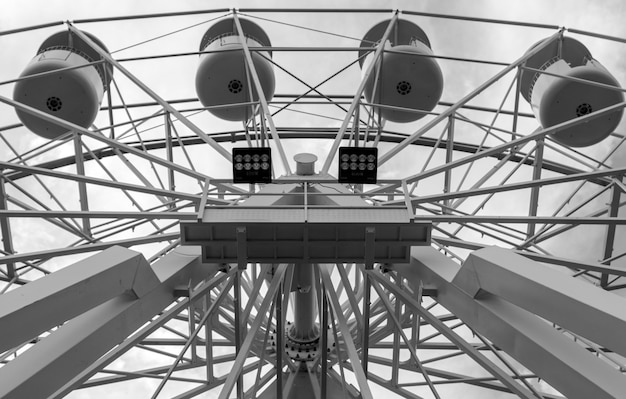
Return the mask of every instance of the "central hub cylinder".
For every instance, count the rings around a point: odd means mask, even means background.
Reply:
[[[294,271],[293,284],[294,289],[293,296],[294,320],[293,326],[288,332],[288,336],[291,340],[304,343],[313,341],[319,338],[319,327],[315,321],[317,317],[317,299],[314,282],[313,264],[297,264]]]

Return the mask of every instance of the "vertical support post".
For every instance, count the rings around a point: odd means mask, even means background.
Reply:
[[[400,353],[400,336],[399,332],[397,328],[395,328],[394,331],[392,351],[392,370],[391,381],[394,386],[398,384],[399,375]],[[395,315],[396,319],[400,320],[401,306],[401,302],[398,297],[398,296],[394,294],[395,298]],[[398,273],[396,276],[396,285],[401,289],[401,278]],[[388,319],[388,323],[393,323],[394,320]]]
[[[276,298],[275,314],[276,324],[276,370],[277,374],[276,389],[276,399],[282,399],[283,395],[283,361],[284,345],[283,340],[285,332],[284,329],[284,321],[282,315],[282,307],[284,284],[281,282],[277,291]]]
[[[206,369],[206,380],[210,383],[214,380],[213,363],[213,356],[212,323],[212,317],[207,317],[205,323],[205,335]],[[211,309],[211,295],[209,291],[205,296],[204,311],[207,312]]]
[[[359,130],[360,122],[360,102],[359,100],[359,105],[356,107],[354,116],[353,120],[353,124],[352,129],[353,127],[354,141],[355,147],[359,147],[359,140],[360,128]],[[365,142],[364,145],[365,147]]]
[[[110,138],[115,140],[115,130],[114,126],[115,124],[113,114],[112,96],[110,88],[110,83],[108,83],[106,89],[108,109],[108,114],[110,126]],[[105,67],[103,69],[106,82],[110,82],[109,69]]]
[[[363,278],[364,278],[363,315],[362,355],[362,364],[363,370],[366,376],[368,375],[368,361],[370,326],[370,308],[371,284],[369,274],[365,272]],[[365,270],[368,271],[373,269],[375,248],[375,227],[366,227],[366,249]]]
[[[541,180],[541,175],[543,162],[544,142],[543,138],[536,140],[536,145],[535,156],[533,164],[533,181]],[[529,209],[529,216],[533,217],[537,215],[538,204],[539,196],[539,191],[540,187],[536,186],[531,188],[531,193]],[[535,236],[536,224],[532,222],[528,224],[527,231],[527,237],[529,238]]]
[[[421,316],[419,312],[415,311],[413,313],[412,333],[411,340],[411,345],[416,346],[420,338]],[[416,296],[416,302],[420,305],[422,304],[423,292],[423,283],[421,280],[417,289]]]
[[[80,134],[74,131],[74,145],[76,165],[77,174],[81,176],[85,176],[84,161],[82,147],[82,140]],[[86,183],[82,182],[78,182],[79,194],[80,205],[81,211],[89,211]],[[83,233],[87,236],[91,236],[91,232],[90,219],[85,216],[82,220]]]
[[[195,337],[193,336],[196,329],[196,322],[195,309],[196,305],[195,301],[191,300],[192,296],[192,287],[190,283],[187,292],[188,296],[190,299],[188,307],[188,326],[189,336],[191,340],[191,346],[190,346],[192,362],[194,364],[198,361],[197,344],[197,336]]]
[[[10,225],[9,218],[0,218],[0,231],[2,235],[4,250],[7,254],[13,254],[14,250],[12,241],[12,237]],[[0,176],[0,210],[7,210],[7,197],[5,189],[5,179]],[[15,277],[15,263],[7,263],[7,270],[8,278],[11,279]]]
[[[247,263],[247,257],[246,234],[246,227],[237,227],[236,229],[237,247],[237,251],[238,269],[243,271],[246,267]]]
[[[308,182],[304,182],[303,185],[303,193],[304,213],[304,221],[308,223]],[[307,248],[305,245],[305,250],[307,250]],[[309,257],[307,256],[306,255],[305,259]]]
[[[516,78],[516,87],[515,94],[514,109],[512,125],[511,131],[515,133],[517,132],[518,118],[520,98],[522,68],[518,67]],[[524,64],[525,66],[525,61]]]
[[[235,356],[238,357],[241,350],[242,337],[241,324],[242,324],[241,317],[241,277],[242,269],[238,267],[234,277],[234,283],[233,287],[234,291],[234,315],[235,323],[234,327],[235,339]],[[243,376],[241,372],[237,378],[236,386],[237,398],[243,398]]]
[[[320,334],[321,369],[320,383],[321,389],[321,397],[325,399],[327,392],[328,359],[328,302],[325,294],[324,283],[320,280],[319,289],[320,287],[319,293],[321,313]]]
[[[169,162],[173,162],[173,149],[171,129],[171,118],[169,112],[165,112],[164,117],[165,132],[166,146],[166,157]],[[175,183],[174,170],[169,168],[168,167],[167,172],[168,189],[171,191],[175,191]],[[171,209],[174,209],[174,203],[171,201],[168,207]],[[170,201],[174,199],[170,198]]]
[[[446,148],[446,164],[452,163],[454,144],[454,131],[455,121],[454,114],[449,116],[448,130],[448,134]],[[452,169],[446,169],[444,173],[444,193],[450,193],[451,187],[451,179]],[[445,209],[444,207],[443,212],[445,214],[449,214],[451,213],[449,208],[452,202],[452,199],[444,200]]]
[[[246,232],[246,227],[237,227],[236,231],[237,241],[237,253],[238,263],[237,270],[235,274],[234,295],[235,337],[235,353],[237,357],[241,348],[243,328],[241,317],[242,308],[241,303],[241,274],[246,267],[247,261]],[[243,398],[244,387],[243,384],[243,375],[240,373],[237,379],[236,388],[237,398]]]
[[[362,349],[362,365],[364,372],[367,377],[368,374],[368,354],[369,350],[370,320],[370,310],[371,284],[369,275],[366,272],[363,277],[364,279],[363,314],[363,326]]]
[[[197,214],[197,218],[198,222],[202,221],[204,216],[205,209],[208,197],[208,192],[210,183],[210,179],[207,177],[205,180],[201,199],[198,205]],[[245,228],[243,228],[244,230],[244,239],[243,243],[244,249],[245,251]],[[243,258],[245,262],[245,253]]]
[[[294,319],[293,328],[289,334],[290,336],[302,341],[313,341],[317,336],[315,322],[316,318],[317,306],[315,298],[316,293],[314,287],[314,264],[305,263],[296,265],[294,273],[294,282],[297,288],[293,294],[293,313]]]
[[[617,225],[615,224],[609,224],[606,229],[605,238],[605,242],[603,254],[603,259],[608,259],[612,257],[613,250]],[[618,216],[621,193],[621,188],[617,184],[613,184],[612,190],[611,201],[608,205],[608,216],[614,218]],[[607,288],[609,283],[608,278],[610,277],[604,272],[601,277],[601,288]],[[610,262],[606,264],[610,265]]]

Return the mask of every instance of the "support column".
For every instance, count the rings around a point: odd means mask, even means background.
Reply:
[[[277,376],[276,385],[276,399],[282,399],[283,385],[283,370],[284,336],[284,320],[282,316],[282,306],[284,285],[282,282],[279,286],[276,296],[275,314],[276,326],[276,378]]]
[[[541,179],[541,175],[543,163],[544,142],[544,138],[542,138],[537,140],[534,160],[533,165],[533,181],[537,181]],[[537,215],[539,199],[539,193],[540,187],[536,186],[531,188],[531,192],[529,210],[529,216],[533,217]],[[527,235],[528,238],[533,237],[535,234],[536,223],[532,222],[528,224]]]
[[[82,149],[82,139],[80,134],[75,132],[74,135],[74,145],[76,165],[76,171],[79,176],[85,176],[84,161]],[[86,183],[81,181],[76,184],[78,184],[80,205],[81,211],[89,211]],[[91,235],[91,226],[89,218],[86,217],[82,219],[83,233],[90,238]]]
[[[173,151],[172,137],[171,130],[171,119],[170,115],[167,111],[164,116],[164,120],[166,145],[166,156],[168,162],[174,162]],[[175,179],[174,170],[167,168],[168,189],[171,191],[175,191]],[[170,209],[174,209],[175,207],[174,203],[172,202],[168,205]],[[174,198],[170,198],[170,201],[174,201]],[[207,190],[206,186],[204,190]]]
[[[2,234],[2,238],[5,254],[13,254],[14,250],[12,241],[12,237],[10,225],[9,218],[0,218],[0,233]],[[0,177],[0,210],[7,210],[7,197],[5,189],[5,181],[3,177]],[[7,270],[8,278],[11,279],[15,276],[15,263],[7,263]]]
[[[453,160],[454,138],[454,134],[455,120],[454,115],[450,115],[448,128],[446,148],[446,164],[450,164]],[[444,193],[451,193],[452,170],[447,168],[444,173]],[[452,200],[444,200],[445,209],[443,207],[443,214],[450,214],[453,212],[448,208],[452,205]]]
[[[604,250],[603,253],[603,259],[609,259],[612,257],[617,225],[613,224],[609,224],[606,229]],[[614,183],[612,190],[611,202],[609,203],[608,216],[614,218],[618,216],[621,193],[621,187]],[[608,274],[604,273],[601,276],[601,288],[607,288],[609,284],[608,278],[609,278]]]
[[[317,310],[316,295],[314,283],[314,266],[311,264],[295,264],[294,281],[295,291],[293,296],[294,318],[294,323],[292,328],[288,333],[290,338],[298,342],[310,342],[319,338],[319,328],[315,322],[317,315]]]

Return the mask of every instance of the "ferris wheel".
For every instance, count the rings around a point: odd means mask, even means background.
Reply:
[[[626,298],[626,265],[623,144],[624,79],[602,55],[623,53],[626,39],[551,25],[382,9],[218,9],[64,21],[0,32],[7,47],[19,49],[0,77],[0,252],[0,398],[166,397],[179,398],[370,398],[381,395],[403,398],[626,398]],[[503,35],[481,36],[485,25]]]

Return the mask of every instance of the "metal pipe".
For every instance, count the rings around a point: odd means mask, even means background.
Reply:
[[[617,225],[615,224],[608,224],[606,229],[604,247],[602,259],[607,259],[612,257],[614,247]],[[618,217],[620,199],[622,192],[620,186],[614,185],[612,189],[611,201],[608,205],[608,218],[614,219]],[[608,287],[608,274],[604,273],[601,276],[601,287],[606,288]],[[606,264],[610,265],[610,261]]]
[[[284,284],[281,283],[277,291],[275,301],[276,305],[275,306],[276,330],[275,329],[276,337],[276,399],[282,399],[283,385],[283,354],[285,351],[283,342],[285,334],[284,327],[284,321],[282,313],[282,307]]]
[[[9,219],[3,216],[0,220],[0,231],[1,231],[4,250],[7,254],[13,254],[14,250],[10,225]],[[4,178],[0,177],[0,210],[7,210],[7,197],[5,187],[5,182]],[[15,271],[15,263],[7,263],[7,276],[10,280],[16,276]]]
[[[544,139],[537,140],[534,160],[532,181],[538,181],[541,179],[541,175],[543,162],[544,146]],[[537,213],[539,201],[539,194],[540,186],[536,186],[531,188],[529,211],[528,215],[531,217],[537,216]],[[529,223],[527,227],[527,237],[534,237],[536,224],[534,223]]]
[[[492,187],[486,187],[469,190],[450,193],[438,194],[411,199],[413,205],[435,201],[439,201],[450,198],[458,198],[478,195],[517,190],[548,185],[564,183],[581,180],[587,180],[591,178],[602,176],[618,176],[626,173],[626,167],[620,168],[580,173],[569,175],[517,183]],[[388,202],[390,205],[395,204],[399,205],[403,203],[402,199]]]
[[[199,201],[200,197],[199,195],[185,193],[175,192],[120,182],[116,182],[103,179],[55,171],[43,168],[19,165],[0,161],[0,167],[6,169],[10,169],[29,172],[34,174],[51,176],[57,178],[93,184],[101,186],[117,188],[125,190],[141,192],[156,195],[167,195],[178,198],[186,199],[192,201]],[[221,204],[228,204],[228,201],[225,201],[209,199],[208,201],[216,201]]]

